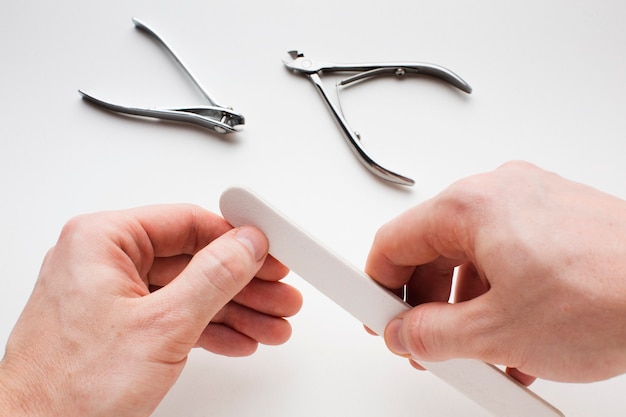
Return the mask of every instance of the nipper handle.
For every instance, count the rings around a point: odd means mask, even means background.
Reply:
[[[416,183],[414,180],[383,167],[379,164],[370,156],[362,145],[360,139],[355,132],[351,129],[341,111],[335,103],[331,100],[326,92],[322,81],[318,74],[315,73],[311,74],[307,74],[309,78],[313,83],[329,108],[350,147],[357,157],[360,162],[373,174],[382,179],[392,183],[408,186],[412,186]]]

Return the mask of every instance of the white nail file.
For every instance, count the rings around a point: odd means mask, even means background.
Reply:
[[[252,225],[264,232],[270,242],[269,252],[276,258],[376,333],[382,335],[387,324],[395,317],[412,307],[392,293],[379,285],[363,272],[337,256],[314,238],[249,190],[238,187],[227,189],[221,196],[220,205],[223,216],[234,226]],[[473,359],[454,359],[441,362],[419,362],[423,367],[498,417],[555,417],[564,415],[547,402],[494,366]]]

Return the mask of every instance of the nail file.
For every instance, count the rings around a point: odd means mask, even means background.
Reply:
[[[242,187],[233,187],[223,193],[220,200],[220,208],[225,219],[235,227],[250,225],[262,230],[269,240],[269,252],[277,259],[379,335],[383,335],[386,325],[397,315],[412,307],[378,284],[363,272],[339,257],[298,226],[252,192]],[[540,397],[507,375],[495,366],[471,359],[454,359],[440,362],[419,362],[423,367],[498,417],[565,417],[562,413]]]

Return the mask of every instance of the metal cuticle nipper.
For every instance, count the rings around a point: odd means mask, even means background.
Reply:
[[[332,101],[319,75],[324,72],[354,72],[358,74],[338,82],[337,87],[343,86],[375,76],[387,74],[401,76],[412,74],[433,76],[446,82],[468,94],[472,92],[471,86],[452,71],[437,65],[425,63],[377,63],[339,64],[316,61],[306,58],[302,52],[296,51],[288,51],[292,61],[283,61],[284,65],[289,69],[307,76],[312,82],[326,103],[339,126],[345,138],[357,157],[366,168],[378,177],[393,183],[409,186],[414,185],[414,180],[387,169],[375,162],[362,146],[359,133],[350,128],[344,116],[339,104]]]
[[[172,121],[191,123],[214,131],[221,134],[236,132],[241,130],[245,122],[244,116],[235,112],[229,107],[219,105],[200,84],[173,51],[156,32],[134,17],[133,22],[137,28],[144,31],[156,40],[169,52],[209,103],[209,105],[169,109],[128,107],[107,102],[79,90],[83,98],[95,104],[115,112],[139,116],[149,117]]]

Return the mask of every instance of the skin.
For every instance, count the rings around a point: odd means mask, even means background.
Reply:
[[[278,344],[287,340],[292,330],[285,318],[297,313],[303,300],[296,290],[278,281],[288,273],[285,267],[267,255],[268,242],[259,230],[249,227],[233,229],[220,217],[194,206],[159,206],[81,216],[68,222],[54,248],[46,255],[36,286],[10,338],[0,368],[0,415],[23,416],[79,415],[84,416],[149,416],[176,381],[193,346],[237,357],[253,353],[259,343]],[[537,377],[561,381],[596,381],[626,372],[626,215],[626,202],[525,163],[514,162],[493,171],[459,181],[434,198],[415,207],[383,226],[376,235],[365,270],[383,285],[395,290],[406,287],[407,300],[416,307],[389,323],[384,336],[389,348],[419,368],[419,360],[437,361],[455,357],[473,358],[508,366],[509,374],[528,385]],[[456,285],[452,288],[452,274],[457,269]]]
[[[283,318],[295,314],[301,306],[301,296],[295,289],[279,281],[289,270],[267,254],[268,243],[261,231],[248,227],[234,229],[220,217],[194,206],[175,205],[146,207],[137,209],[80,216],[68,222],[55,245],[46,256],[32,294],[8,341],[5,356],[0,364],[0,415],[23,416],[149,416],[177,379],[192,348],[200,347],[222,355],[240,356],[252,354],[260,343],[273,345],[285,342],[291,334],[290,324]]]
[[[440,361],[452,358],[472,358],[509,367],[506,372],[527,386],[537,377],[558,381],[583,382],[603,380],[626,372],[626,202],[622,200],[523,162],[511,162],[494,171],[458,181],[432,199],[410,209],[377,231],[366,265],[366,272],[384,286],[396,290],[406,286],[407,300],[416,307],[389,323],[384,335],[390,351],[408,358],[419,369],[419,360]],[[452,289],[452,278],[456,268],[456,285]],[[452,292],[454,303],[448,302]]]

